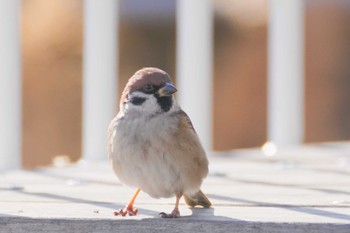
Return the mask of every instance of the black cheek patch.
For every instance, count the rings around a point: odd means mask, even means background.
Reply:
[[[134,105],[142,105],[145,101],[147,99],[140,97],[134,97],[129,101]]]
[[[172,98],[171,96],[167,96],[161,97],[159,95],[155,95],[156,98],[158,103],[163,111],[165,112],[169,111],[172,106],[173,102],[172,104]]]

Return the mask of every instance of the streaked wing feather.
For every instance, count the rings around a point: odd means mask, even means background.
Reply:
[[[181,113],[181,117],[185,118],[186,122],[188,123],[188,127],[194,131],[195,134],[196,132],[196,130],[195,130],[193,125],[188,115],[182,110],[181,109],[180,115]]]

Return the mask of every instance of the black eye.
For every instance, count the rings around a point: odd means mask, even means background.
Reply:
[[[153,91],[154,90],[154,86],[150,84],[147,84],[142,87],[143,91],[144,91],[148,93]]]

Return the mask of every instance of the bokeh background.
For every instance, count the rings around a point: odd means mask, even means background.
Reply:
[[[83,0],[61,0],[57,1],[35,0],[22,0],[23,101],[23,166],[29,168],[51,164],[56,156],[66,155],[73,161],[77,161],[81,155],[82,85]],[[214,59],[213,88],[214,112],[213,133],[214,149],[218,151],[260,146],[266,141],[267,133],[267,82],[267,31],[268,15],[267,0],[213,0],[214,8]],[[350,138],[350,0],[305,0],[305,143],[316,142],[346,140]],[[119,90],[123,88],[128,78],[141,67],[154,66],[166,70],[176,82],[175,63],[175,28],[176,0],[120,0],[119,55]]]

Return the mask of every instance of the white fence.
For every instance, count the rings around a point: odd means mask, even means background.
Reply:
[[[106,158],[106,127],[115,114],[115,110],[117,105],[117,50],[117,33],[118,24],[117,22],[118,2],[114,0],[105,0],[101,1],[91,0],[85,0],[84,11],[84,53],[83,74],[84,78],[83,83],[83,141],[82,152],[83,156],[86,161],[92,161]]]
[[[0,116],[0,170],[3,170],[7,168],[16,168],[20,166],[21,160],[21,78],[20,35],[19,25],[20,1],[18,0],[2,0],[0,3],[0,107],[1,111]]]
[[[83,99],[83,159],[88,161],[104,160],[106,156],[106,127],[115,113],[117,96],[117,56],[118,0],[97,1],[93,0],[84,0],[84,56]],[[269,0],[270,17],[269,26],[269,44],[268,136],[269,140],[281,145],[300,144],[303,139],[303,11],[302,0]],[[181,91],[178,96],[179,102],[188,113],[195,124],[198,133],[207,151],[212,148],[212,52],[213,24],[212,16],[213,12],[211,0],[177,0],[177,74],[178,86]],[[20,31],[19,24],[20,0],[1,0],[0,5],[0,107],[2,110],[0,116],[0,170],[16,168],[20,168],[21,160],[21,92]],[[192,98],[204,92],[203,98]]]

